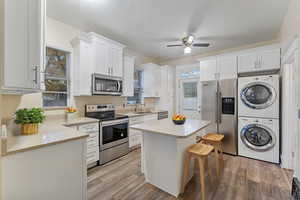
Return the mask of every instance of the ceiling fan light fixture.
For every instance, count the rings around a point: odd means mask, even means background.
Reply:
[[[184,54],[190,54],[192,50],[190,46],[189,48],[188,46],[184,48]]]
[[[194,40],[194,36],[193,35],[189,35],[191,36],[188,36],[187,41],[189,44],[192,44]]]

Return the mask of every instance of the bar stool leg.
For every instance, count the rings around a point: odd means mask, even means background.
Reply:
[[[187,179],[189,175],[190,166],[191,158],[191,154],[187,152],[185,154],[184,169],[183,176],[182,180],[181,193],[184,193],[185,188]]]
[[[198,158],[200,171],[200,176],[201,192],[202,200],[205,200],[205,175],[204,171],[205,165],[205,158],[200,157]]]
[[[214,153],[215,153],[216,167],[217,175],[219,178],[220,174],[220,166],[219,155],[218,150],[215,146]]]
[[[220,142],[218,146],[218,148],[220,152],[220,157],[222,166],[224,166],[224,160],[222,147],[222,143]]]

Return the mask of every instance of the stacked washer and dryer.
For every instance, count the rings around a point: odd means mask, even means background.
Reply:
[[[279,106],[280,98],[279,75],[264,75],[262,76],[242,77],[238,79],[238,89],[239,95],[238,106],[238,149],[239,155],[251,158],[279,164],[280,142],[279,122],[280,112]]]

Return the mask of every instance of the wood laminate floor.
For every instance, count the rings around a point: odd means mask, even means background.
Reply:
[[[209,165],[213,170],[212,179],[206,176],[207,192],[206,200],[285,200],[292,199],[290,195],[290,191],[292,179],[292,172],[289,170],[285,170],[276,165],[246,158],[225,155],[224,169],[220,180],[216,179],[215,166],[213,157],[209,159]],[[145,182],[145,179],[140,169],[140,148],[121,158],[111,162],[103,166],[96,167],[88,171],[88,200],[175,200],[176,198]],[[198,168],[196,167],[194,176],[187,186],[184,194],[180,195],[177,199],[184,200],[201,200]]]

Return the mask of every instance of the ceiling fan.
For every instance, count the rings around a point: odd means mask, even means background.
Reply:
[[[169,47],[185,47],[184,50],[184,54],[188,54],[191,53],[192,49],[192,47],[208,47],[211,45],[208,43],[195,43],[195,36],[193,35],[189,35],[187,36],[182,38],[182,44],[170,44],[166,46]]]

